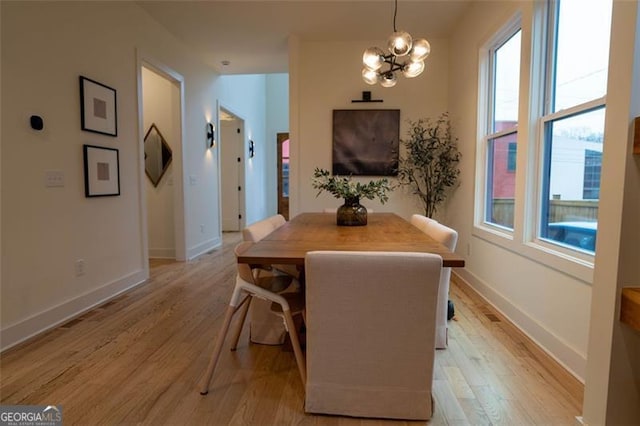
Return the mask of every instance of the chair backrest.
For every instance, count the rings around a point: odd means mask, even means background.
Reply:
[[[284,216],[277,214],[252,224],[243,229],[243,237],[244,241],[258,242],[275,230],[286,223]]]
[[[450,251],[454,251],[456,247],[458,238],[458,233],[453,229],[441,224],[436,222],[432,222],[427,225],[425,233],[426,233],[434,239],[447,247]]]
[[[249,264],[237,263],[237,268],[240,278],[247,282],[254,284],[255,282],[252,270]],[[234,250],[236,258],[254,244],[253,242],[249,241],[244,241],[236,245]]]
[[[429,419],[432,413],[431,394],[434,362],[436,305],[442,262],[441,256],[426,253],[317,251],[308,253],[305,260],[306,283],[307,377],[305,410],[309,412],[338,414],[361,417],[375,417],[409,419]]]
[[[442,349],[447,347],[448,343],[448,329],[447,320],[449,293],[450,284],[451,268],[447,267],[442,270],[440,282],[437,311],[436,326],[436,348]],[[458,238],[458,233],[451,228],[436,222],[432,222],[427,225],[424,232],[431,237],[445,246],[451,251],[455,250]]]
[[[286,220],[284,216],[280,214],[277,214],[266,219],[273,225],[274,230],[278,228],[286,223]]]
[[[419,214],[413,214],[410,219],[410,223],[419,229],[423,232],[426,233],[427,226],[431,223],[437,223],[437,221],[433,219],[423,215]]]

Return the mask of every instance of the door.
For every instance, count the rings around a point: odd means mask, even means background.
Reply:
[[[278,213],[283,215],[289,221],[289,143],[289,133],[278,133],[277,137],[278,155],[277,153],[278,193]]]
[[[243,227],[243,214],[244,204],[243,200],[244,172],[244,152],[243,148],[244,132],[244,121],[231,113],[220,109],[220,137],[222,188],[222,231],[240,231]]]

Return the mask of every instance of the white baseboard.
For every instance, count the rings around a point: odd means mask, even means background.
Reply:
[[[176,249],[172,248],[168,248],[160,249],[149,248],[149,258],[154,259],[175,259],[176,257]]]
[[[220,247],[222,244],[222,239],[220,235],[218,237],[211,239],[200,244],[194,247],[187,250],[187,260],[191,260],[213,249]]]
[[[561,365],[578,380],[584,384],[584,379],[586,368],[586,355],[579,352],[544,327],[536,320],[521,310],[505,297],[476,276],[463,268],[453,269],[453,273],[466,282],[486,301],[508,319],[521,331],[532,340],[551,357]]]
[[[575,419],[575,425],[578,426],[586,426],[586,423],[584,423],[583,418],[582,416],[576,416]]]
[[[146,281],[147,277],[143,269],[95,289],[41,312],[6,327],[0,331],[0,352],[8,349],[28,339],[53,328],[89,310],[114,298],[123,292],[131,289]]]
[[[175,259],[176,257],[176,252],[175,248],[149,248],[149,257],[151,258],[166,259]]]

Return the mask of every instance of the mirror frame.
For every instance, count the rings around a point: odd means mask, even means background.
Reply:
[[[171,148],[162,134],[159,130],[155,123],[152,124],[145,135],[143,143],[144,153],[145,173],[155,187],[157,187],[162,178],[170,165],[173,157]],[[163,164],[163,168],[156,180],[152,177],[147,168],[147,155],[146,144],[148,139],[155,135],[160,138],[161,146],[161,155],[163,156],[162,160]],[[165,153],[168,153],[166,160],[165,157]]]

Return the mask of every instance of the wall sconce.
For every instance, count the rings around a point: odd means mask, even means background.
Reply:
[[[250,140],[249,141],[249,158],[253,158],[255,154],[255,146],[254,141]]]
[[[213,124],[211,123],[207,123],[206,128],[206,146],[207,148],[211,148],[215,146],[215,128]]]

